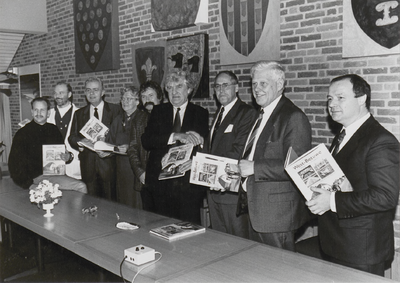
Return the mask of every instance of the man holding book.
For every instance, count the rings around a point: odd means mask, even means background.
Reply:
[[[243,151],[247,137],[257,116],[255,109],[241,100],[238,96],[239,87],[236,75],[230,71],[221,71],[215,78],[214,90],[218,101],[221,105],[214,118],[209,137],[205,141],[204,151],[211,154],[234,159],[239,160]],[[210,220],[212,229],[242,237],[249,238],[249,231],[248,214],[243,214],[236,217],[237,196],[237,192],[222,192],[212,188],[207,194],[210,213]]]
[[[194,151],[204,143],[204,139],[208,133],[208,110],[189,102],[189,96],[192,92],[194,85],[189,75],[183,71],[177,71],[167,75],[165,88],[168,93],[169,103],[155,105],[152,111],[146,128],[142,138],[142,144],[144,148],[150,152],[146,170],[146,189],[154,204],[153,211],[157,213],[195,223],[200,223],[200,209],[205,193],[204,187],[200,187],[190,186],[188,172],[182,177],[159,181],[159,176],[161,172],[161,165],[162,159],[172,146],[191,143],[195,147]]]
[[[307,204],[312,213],[319,215],[319,237],[322,250],[329,261],[383,276],[386,265],[393,259],[394,251],[394,235],[393,222],[396,206],[399,200],[399,143],[396,138],[376,121],[369,111],[371,96],[371,89],[369,84],[358,75],[351,74],[335,78],[331,81],[328,94],[328,107],[329,113],[333,120],[341,125],[341,131],[334,139],[331,148],[331,153],[349,181],[340,184],[340,191],[333,192],[318,188],[313,188],[314,196]]]
[[[85,81],[85,92],[86,98],[89,104],[75,112],[74,117],[72,122],[71,133],[68,140],[72,147],[80,151],[79,156],[81,164],[81,169],[82,179],[87,186],[89,194],[113,200],[116,198],[115,183],[115,156],[101,151],[93,151],[78,144],[81,141],[90,142],[80,131],[93,116],[100,121],[109,129],[112,122],[121,113],[121,106],[104,102],[105,91],[103,87],[103,83],[99,78],[91,77]]]
[[[242,178],[242,184],[239,189],[238,214],[249,213],[250,225],[250,238],[256,241],[273,246],[293,251],[295,241],[294,237],[295,231],[303,225],[309,218],[309,214],[305,205],[303,197],[284,170],[284,165],[286,154],[291,146],[300,155],[311,149],[311,127],[307,116],[283,94],[285,86],[285,74],[282,66],[276,62],[260,61],[251,67],[252,87],[253,95],[257,104],[261,107],[259,116],[248,137],[239,165]]]
[[[32,100],[31,105],[31,110],[33,118],[31,122],[27,123],[25,126],[18,130],[14,137],[9,157],[9,167],[10,175],[15,183],[25,189],[27,189],[32,185],[36,185],[45,179],[60,185],[60,189],[64,189],[80,191],[86,194],[87,190],[85,184],[80,181],[70,177],[62,175],[47,176],[43,176],[43,145],[64,145],[63,137],[56,126],[47,122],[50,108],[50,104],[48,100],[41,97],[37,97]],[[61,154],[60,158],[68,164],[72,159],[72,155],[66,150],[65,154]]]

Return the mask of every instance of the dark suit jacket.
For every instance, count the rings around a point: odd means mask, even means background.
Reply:
[[[330,256],[346,262],[358,264],[376,264],[392,259],[394,252],[394,237],[393,226],[394,212],[399,199],[399,144],[396,138],[384,128],[371,116],[357,131],[337,154],[335,158],[341,168],[352,185],[354,191],[350,193],[343,192],[337,192],[335,197],[337,213],[330,211],[319,217],[319,235],[323,251]]]
[[[146,171],[146,184],[151,185],[158,182],[158,176],[161,170],[161,159],[168,151],[170,147],[167,143],[172,132],[173,124],[173,107],[171,103],[166,103],[154,106],[144,133],[142,136],[142,144],[144,148],[150,152],[149,158]],[[181,130],[181,132],[194,131],[200,134],[205,139],[208,135],[208,111],[201,107],[193,104],[189,102],[186,109]],[[190,175],[187,172],[186,175]]]
[[[136,191],[141,191],[142,185],[139,178],[145,172],[148,159],[148,152],[142,147],[141,137],[144,132],[147,125],[149,115],[147,111],[139,111],[132,122],[131,128],[130,139],[129,147],[127,152],[128,154],[130,164],[135,176],[135,182],[134,187]]]
[[[109,167],[109,161],[115,157],[113,156],[102,158],[98,157],[96,153],[86,148],[79,153],[79,158],[81,162],[81,167],[82,179],[85,183],[92,181],[93,175],[95,172],[95,168],[94,164],[95,160],[100,166],[104,166]],[[74,149],[79,150],[79,145],[76,143],[85,137],[79,132],[90,119],[90,105],[88,105],[76,111],[72,122],[71,131],[68,141]],[[104,105],[102,117],[102,123],[109,128],[110,128],[112,122],[121,112],[121,106],[104,102]]]
[[[305,205],[305,200],[284,169],[284,163],[289,147],[292,146],[297,154],[300,156],[311,148],[311,126],[305,114],[288,99],[283,95],[264,128],[257,142],[254,157],[254,175],[249,176],[247,183],[247,191],[250,221],[254,229],[258,232],[268,233],[293,231],[303,225],[309,218],[309,212]]]
[[[233,106],[222,122],[214,138],[213,147],[211,145],[210,137],[212,133],[210,131],[210,135],[206,140],[204,148],[204,151],[211,154],[230,158],[238,160],[241,158],[247,138],[258,115],[255,109],[238,98],[237,102]],[[218,192],[210,191],[210,195],[216,203],[234,204],[237,203],[238,196],[237,193],[232,193],[226,192],[222,193]],[[219,112],[218,110],[215,116],[213,124],[214,124]],[[229,126],[231,130],[226,131]]]

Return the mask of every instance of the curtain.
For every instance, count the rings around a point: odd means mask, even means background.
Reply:
[[[11,123],[10,106],[9,97],[2,93],[0,93],[0,143],[1,141],[7,146],[3,147],[4,151],[0,157],[0,162],[2,162],[7,163],[9,154],[11,149],[12,139]]]

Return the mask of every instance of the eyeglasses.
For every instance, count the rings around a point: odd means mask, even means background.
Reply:
[[[86,95],[87,94],[94,93],[99,93],[100,91],[100,89],[92,89],[88,88],[86,89],[85,90]]]
[[[129,103],[133,101],[137,101],[140,99],[136,98],[121,98],[121,102],[128,102]]]
[[[216,84],[214,85],[214,89],[217,91],[224,90],[229,86],[233,86],[237,84],[232,84],[224,83],[222,84]]]

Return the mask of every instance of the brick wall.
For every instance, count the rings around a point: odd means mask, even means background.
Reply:
[[[400,99],[400,55],[395,55],[342,59],[343,0],[280,0],[281,61],[285,67],[287,79],[286,95],[294,101],[308,116],[312,125],[313,144],[322,143],[330,144],[333,136],[328,124],[326,105],[327,87],[331,78],[346,73],[356,73],[364,77],[371,85],[373,92],[371,110],[376,119],[400,140]],[[85,105],[83,89],[85,79],[94,74],[104,79],[107,101],[118,103],[120,88],[132,83],[132,67],[131,48],[135,43],[205,32],[209,34],[210,83],[212,83],[217,71],[225,69],[233,70],[240,78],[240,95],[243,100],[250,102],[251,98],[249,69],[252,64],[221,66],[220,61],[219,34],[219,0],[209,0],[209,23],[194,27],[166,32],[150,33],[150,0],[119,0],[120,42],[120,70],[86,74],[76,74],[74,56],[73,11],[72,0],[47,0],[48,18],[48,33],[44,35],[26,35],[10,65],[14,67],[40,63],[42,76],[42,95],[52,95],[54,83],[60,80],[67,80],[75,90],[74,102],[80,106]],[[18,129],[19,111],[18,89],[14,86],[11,101],[13,134]],[[212,115],[216,109],[216,104],[212,97],[194,101],[194,102],[208,108]],[[395,226],[396,234],[396,247],[400,247],[400,205],[396,214]]]

